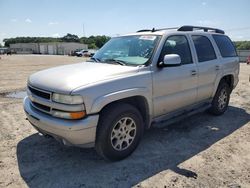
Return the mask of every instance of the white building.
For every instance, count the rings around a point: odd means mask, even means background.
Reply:
[[[41,54],[60,55],[67,55],[71,53],[73,51],[83,49],[88,49],[88,46],[85,44],[70,42],[57,42],[55,43],[22,43],[10,44],[10,49],[18,54]]]

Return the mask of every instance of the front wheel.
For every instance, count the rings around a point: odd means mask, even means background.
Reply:
[[[229,101],[230,99],[230,90],[229,85],[225,82],[221,82],[219,85],[215,95],[211,104],[211,108],[209,110],[210,113],[216,115],[221,115],[227,110]]]
[[[129,104],[116,104],[108,107],[101,113],[100,120],[97,128],[96,143],[95,147],[97,151],[100,155],[106,159],[113,161],[124,159],[128,156],[135,150],[139,143],[141,139],[143,132],[143,121],[140,112],[133,106]]]

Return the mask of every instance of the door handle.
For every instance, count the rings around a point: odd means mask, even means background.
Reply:
[[[220,70],[220,66],[218,65],[216,65],[215,68],[215,70]]]
[[[192,77],[193,76],[197,74],[197,71],[196,70],[192,70],[191,73]]]

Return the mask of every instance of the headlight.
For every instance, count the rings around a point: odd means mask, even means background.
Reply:
[[[83,100],[82,96],[78,95],[68,95],[53,93],[52,98],[53,101],[56,102],[66,104],[83,104]]]
[[[85,111],[75,112],[66,112],[57,110],[53,110],[52,115],[56,117],[67,119],[80,119],[84,117],[85,115],[86,117],[86,113]]]

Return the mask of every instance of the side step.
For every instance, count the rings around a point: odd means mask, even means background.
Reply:
[[[200,113],[206,111],[209,107],[210,109],[211,104],[209,103],[207,103],[200,106],[191,110],[181,111],[183,112],[177,113],[175,114],[170,117],[165,116],[165,118],[163,117],[157,118],[153,121],[152,126],[153,127],[162,128],[172,124],[180,121],[195,114]]]

